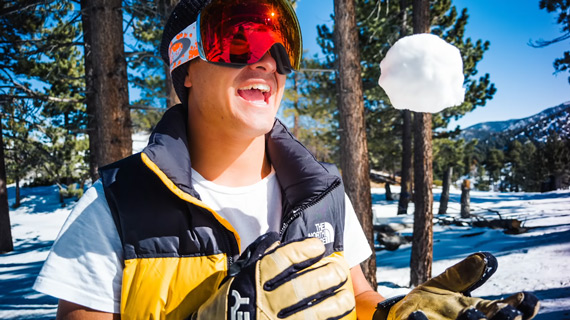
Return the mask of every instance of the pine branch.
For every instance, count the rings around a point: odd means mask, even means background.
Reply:
[[[141,105],[129,105],[129,108],[132,109],[152,110],[163,112],[167,110],[164,108],[157,107],[153,107]]]
[[[540,39],[534,42],[530,41],[529,40],[528,45],[534,48],[542,48],[550,45],[556,43],[564,41],[570,39],[570,32],[551,40],[546,40]]]
[[[27,99],[37,99],[45,101],[57,102],[66,103],[80,103],[84,102],[84,99],[66,98],[57,97],[44,94],[31,89],[22,84],[12,81],[14,87],[28,93],[28,95],[11,95],[7,94],[1,96],[6,98]]]
[[[21,1],[18,4],[11,7],[5,8],[0,9],[0,17],[1,17],[14,13],[25,10],[31,7],[33,7],[40,4],[45,3],[53,2],[53,0],[52,1],[40,0],[29,0],[25,1]]]

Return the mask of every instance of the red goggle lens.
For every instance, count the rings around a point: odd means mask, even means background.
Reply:
[[[258,1],[244,0],[214,0],[200,12],[198,41],[201,45],[201,55],[208,61],[218,63],[225,63],[242,65],[255,63],[261,59],[273,45],[278,43],[282,44],[289,58],[289,62],[292,68],[298,69],[300,64],[302,49],[301,33],[298,21],[292,8],[286,0],[262,0]]]

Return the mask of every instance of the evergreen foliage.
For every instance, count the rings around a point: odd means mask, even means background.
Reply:
[[[302,142],[316,157],[320,161],[339,163],[337,137],[338,116],[336,96],[328,94],[335,91],[333,78],[335,74],[325,71],[317,71],[321,66],[316,59],[305,58],[302,62],[301,70],[289,77],[287,88],[284,95],[284,107],[283,116],[287,119],[292,119],[291,130],[294,136]]]
[[[85,134],[87,120],[83,100],[85,89],[83,77],[84,73],[81,48],[81,26],[79,22],[79,12],[73,3],[65,1],[39,2],[29,5],[15,1],[3,3],[3,13],[0,17],[0,60],[0,92],[5,140],[7,174],[10,181],[18,181],[24,178],[31,178],[26,173],[33,172],[35,177],[50,183],[64,183],[74,180],[84,180],[86,176],[85,156],[88,156]]]
[[[169,71],[168,66],[165,65],[161,58],[158,50],[162,35],[162,29],[175,2],[169,3],[163,0],[124,0],[125,15],[127,20],[128,31],[132,36],[134,41],[130,41],[126,45],[130,51],[126,52],[128,59],[129,74],[130,76],[129,80],[132,86],[140,90],[140,99],[134,103],[135,105],[161,107],[166,108],[167,88],[165,73]],[[147,113],[143,110],[139,109],[137,111],[139,118]]]
[[[562,35],[554,39],[546,40],[541,39],[535,42],[530,43],[531,46],[539,48],[547,46],[558,42],[562,42],[570,39],[570,1],[566,0],[540,0],[539,5],[540,9],[544,9],[548,12],[557,14],[556,22],[561,25],[561,31]],[[565,51],[562,57],[554,59],[553,65],[556,73],[558,73],[566,71],[570,73],[570,51]],[[570,84],[570,75],[568,78]]]
[[[372,169],[398,172],[400,168],[402,116],[400,112],[390,107],[390,102],[386,94],[377,83],[380,73],[379,64],[391,46],[402,36],[411,34],[412,26],[411,1],[384,1],[356,0],[357,22],[359,27],[362,73],[367,123],[368,147]],[[477,78],[476,64],[483,58],[484,53],[489,47],[489,42],[480,40],[474,41],[465,37],[465,30],[468,19],[467,9],[462,10],[460,15],[455,7],[451,5],[451,0],[432,1],[430,9],[432,32],[459,48],[464,60],[465,84],[467,88],[465,102],[459,106],[447,109],[433,116],[433,129],[438,131],[446,126],[453,119],[457,119],[479,106],[484,106],[487,100],[492,98],[496,90],[488,74]],[[335,52],[333,38],[333,32],[327,25],[320,25],[318,29],[318,42],[325,57],[321,64],[321,68],[336,69]],[[436,139],[448,139],[453,135],[440,133]],[[335,92],[330,90],[329,95],[334,96]]]
[[[478,183],[476,187],[483,190],[490,186],[498,191],[508,191],[543,192],[570,187],[570,138],[562,137],[553,131],[545,141],[535,140],[522,140],[512,139],[501,144],[494,140],[492,145],[485,142],[478,142],[476,148],[481,166],[475,174]]]

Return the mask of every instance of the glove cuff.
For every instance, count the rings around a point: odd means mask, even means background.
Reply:
[[[401,300],[405,297],[405,295],[402,295],[398,296],[392,297],[381,302],[377,304],[376,310],[373,316],[372,320],[386,320],[388,316],[391,307]]]

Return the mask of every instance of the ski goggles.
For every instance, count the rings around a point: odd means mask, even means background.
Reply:
[[[197,57],[209,62],[229,66],[240,67],[258,62],[269,51],[277,64],[277,72],[288,75],[293,69],[299,69],[302,51],[302,41],[300,28],[295,12],[287,0],[213,0],[199,12],[197,20],[174,37],[169,46],[170,71]]]

